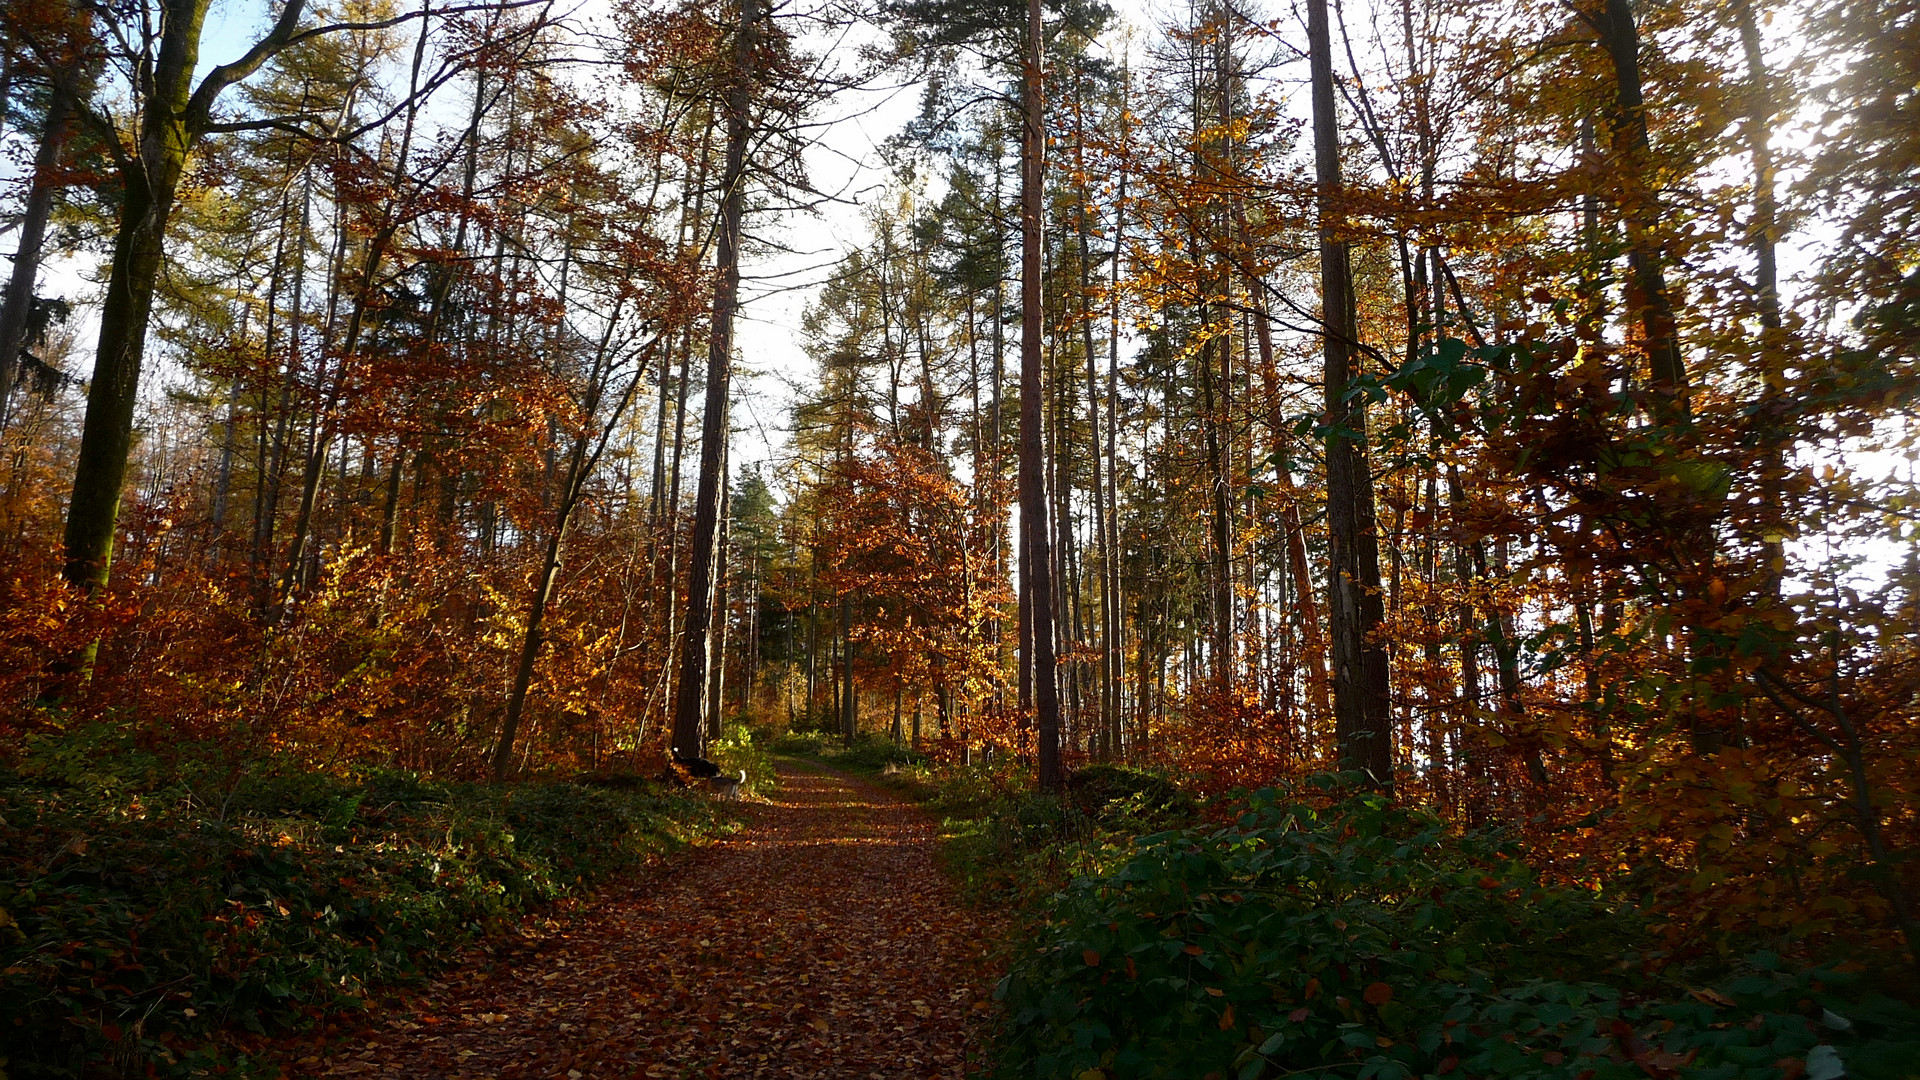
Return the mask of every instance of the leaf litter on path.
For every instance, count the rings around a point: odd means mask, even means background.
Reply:
[[[622,1078],[821,1078],[825,1080],[961,1078],[988,1012],[995,936],[978,915],[962,906],[934,864],[935,825],[922,811],[876,788],[840,775],[782,766],[783,787],[771,802],[753,807],[745,830],[598,897],[568,924],[450,972],[412,1000],[410,1013],[375,1020],[344,1041],[281,1051],[280,1061],[291,1076]]]

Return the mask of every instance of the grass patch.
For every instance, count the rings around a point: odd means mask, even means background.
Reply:
[[[894,744],[890,739],[866,732],[849,744],[839,737],[818,733],[788,733],[769,740],[766,744],[773,754],[813,759],[837,769],[871,778],[897,775],[902,769],[927,767],[928,757],[911,749]]]
[[[229,762],[186,755],[166,763],[111,731],[95,729],[35,744],[15,771],[0,771],[0,1016],[0,1050],[13,1077],[73,1077],[107,1070],[177,1072],[235,1064],[220,1051],[223,1032],[296,1030],[318,1015],[363,1007],[376,987],[407,981],[453,958],[461,946],[555,900],[585,893],[608,876],[734,826],[727,808],[698,793],[668,791],[644,781],[615,785],[545,782],[508,785],[433,783],[395,772],[326,777],[274,762]]]

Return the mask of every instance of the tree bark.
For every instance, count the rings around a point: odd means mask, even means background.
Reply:
[[[1028,0],[1023,87],[1023,121],[1021,150],[1022,302],[1021,406],[1019,484],[1023,536],[1021,573],[1028,601],[1024,608],[1031,628],[1023,634],[1023,645],[1030,645],[1037,746],[1038,780],[1043,789],[1058,790],[1065,786],[1059,756],[1059,707],[1055,660],[1048,514],[1043,453],[1041,238],[1045,136],[1042,72],[1043,28],[1040,0]]]
[[[741,0],[725,107],[727,143],[722,182],[722,208],[716,250],[719,275],[714,298],[702,424],[701,468],[696,495],[694,528],[672,739],[672,752],[683,757],[700,757],[704,747],[702,726],[708,656],[707,639],[712,615],[714,571],[726,443],[734,317],[739,297],[739,251],[745,202],[746,151],[750,132],[751,83],[759,14],[758,0]]]
[[[1679,346],[1674,309],[1664,276],[1663,256],[1654,231],[1661,215],[1657,197],[1646,181],[1652,157],[1638,57],[1639,37],[1628,0],[1606,0],[1599,10],[1582,13],[1598,35],[1613,64],[1616,78],[1616,102],[1611,124],[1611,150],[1615,158],[1613,171],[1620,181],[1620,208],[1626,231],[1630,277],[1629,306],[1640,315],[1644,347],[1649,359],[1652,389],[1661,399],[1655,410],[1658,419],[1683,421],[1688,413],[1689,378]]]
[[[1348,394],[1357,374],[1355,361],[1358,332],[1348,247],[1342,236],[1342,180],[1335,106],[1327,0],[1308,0],[1312,106],[1318,204],[1322,297],[1328,511],[1331,556],[1328,579],[1336,739],[1342,768],[1362,773],[1373,787],[1390,791],[1393,780],[1388,655],[1374,635],[1384,617],[1372,485],[1366,454],[1365,398]]]
[[[45,235],[58,186],[53,175],[72,129],[72,106],[66,95],[56,87],[51,93],[43,131],[36,151],[31,182],[19,228],[19,235],[9,279],[0,311],[0,430],[5,430],[15,375],[24,348]]]
[[[125,194],[116,234],[64,539],[66,581],[92,595],[108,581],[120,500],[133,434],[133,417],[156,283],[164,258],[164,237],[177,189],[193,150],[209,126],[212,105],[222,91],[255,71],[290,40],[304,9],[304,0],[288,0],[272,30],[237,61],[215,67],[194,86],[202,30],[211,0],[168,0],[157,55],[145,75],[147,94],[134,144],[118,155]],[[91,666],[93,645],[79,661],[82,674]]]

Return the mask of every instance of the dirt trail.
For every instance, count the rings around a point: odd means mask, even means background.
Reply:
[[[770,803],[753,807],[745,830],[626,887],[608,891],[586,913],[536,942],[498,950],[490,961],[454,971],[415,1001],[411,1015],[380,1020],[348,1044],[286,1062],[293,1076],[516,1077],[819,1077],[833,1080],[961,1078],[992,984],[985,957],[993,942],[977,914],[960,907],[933,862],[934,826],[923,812],[880,790],[842,776],[782,765],[783,786]]]

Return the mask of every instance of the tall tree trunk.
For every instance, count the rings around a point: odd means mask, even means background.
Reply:
[[[1749,236],[1756,260],[1755,290],[1760,325],[1759,366],[1767,398],[1778,401],[1785,392],[1785,344],[1778,284],[1777,250],[1778,226],[1775,187],[1775,167],[1770,137],[1775,107],[1770,75],[1766,66],[1752,0],[1734,0],[1732,5],[1742,42],[1749,78],[1746,136],[1753,163],[1754,204]],[[1784,539],[1777,535],[1763,541],[1762,593],[1775,602],[1779,601],[1785,565]],[[1776,476],[1784,475],[1786,446],[1777,422],[1767,428],[1767,458],[1762,467]]]
[[[1679,344],[1672,300],[1664,276],[1664,257],[1655,233],[1661,210],[1647,174],[1653,166],[1638,55],[1640,40],[1628,0],[1607,0],[1596,10],[1583,11],[1582,16],[1597,33],[1613,64],[1616,80],[1616,101],[1611,123],[1612,172],[1620,182],[1620,208],[1627,235],[1628,259],[1633,288],[1629,290],[1629,306],[1637,310],[1650,366],[1651,388],[1659,397],[1655,415],[1665,420],[1684,420],[1688,413],[1689,378]]]
[[[1042,242],[1043,179],[1045,140],[1043,89],[1043,27],[1040,0],[1027,0],[1027,37],[1024,56],[1021,201],[1022,262],[1021,446],[1019,480],[1023,540],[1021,573],[1028,598],[1026,613],[1031,627],[1022,636],[1031,653],[1039,783],[1043,789],[1058,790],[1065,786],[1059,756],[1059,707],[1055,660],[1048,513],[1043,453]]]
[[[32,177],[19,227],[18,240],[0,314],[0,431],[4,430],[8,418],[14,375],[24,350],[46,229],[58,187],[54,175],[72,128],[73,110],[67,95],[56,87],[51,93],[43,131],[34,157]]]
[[[236,61],[213,68],[194,86],[201,35],[211,0],[167,0],[155,62],[143,72],[145,96],[135,143],[118,154],[124,194],[101,315],[95,361],[64,536],[65,580],[91,595],[108,582],[121,493],[132,443],[132,424],[155,288],[164,259],[164,236],[178,186],[195,146],[211,122],[211,110],[220,93],[254,72],[290,40],[304,12],[304,0],[288,0],[270,32]],[[88,646],[78,664],[83,677],[91,664],[94,647]]]
[[[724,700],[726,656],[731,626],[730,594],[729,581],[730,492],[727,458],[724,452],[721,467],[721,493],[715,549],[713,576],[714,607],[713,616],[718,625],[709,632],[708,686],[706,692],[706,729],[708,741],[716,741],[724,735]]]
[[[1117,458],[1119,344],[1121,321],[1120,281],[1124,246],[1128,178],[1127,160],[1122,158],[1116,193],[1114,231],[1111,250],[1108,349],[1105,391],[1107,399],[1105,461],[1107,498],[1105,527],[1109,545],[1103,564],[1106,577],[1103,587],[1106,623],[1103,654],[1107,683],[1107,699],[1102,703],[1108,723],[1108,743],[1116,755],[1123,750],[1124,648],[1125,623],[1122,587],[1122,546],[1119,533]],[[1121,146],[1129,145],[1130,69],[1123,60],[1121,112]]]
[[[858,709],[853,666],[854,658],[851,637],[851,598],[849,592],[841,592],[839,606],[841,649],[841,666],[837,698],[841,711],[840,721],[843,740],[850,746],[858,734]]]
[[[90,593],[107,583],[121,493],[132,443],[133,421],[146,335],[158,275],[163,259],[163,236],[186,159],[185,149],[155,138],[157,152],[148,159],[127,164],[121,222],[116,237],[65,534],[65,578]]]
[[[701,470],[698,481],[679,680],[676,693],[672,746],[675,755],[697,757],[703,752],[702,725],[707,668],[707,638],[712,615],[713,582],[725,453],[734,318],[739,298],[739,252],[745,201],[746,154],[750,132],[751,82],[760,14],[757,0],[741,0],[725,106],[727,143],[722,180],[722,204],[716,251],[719,274],[714,299],[702,422]]]
[[[1082,182],[1077,219],[1080,272],[1080,312],[1090,444],[1090,470],[1094,523],[1095,555],[1099,571],[1101,661],[1098,672],[1097,736],[1103,756],[1111,757],[1119,750],[1114,734],[1114,672],[1111,662],[1111,644],[1115,631],[1112,610],[1111,566],[1114,546],[1109,533],[1108,490],[1103,469],[1101,407],[1093,335],[1094,316],[1091,309],[1092,269],[1091,190]],[[1077,171],[1085,177],[1083,111],[1076,108],[1076,156],[1081,158]]]
[[[1392,771],[1388,654],[1374,634],[1384,618],[1372,486],[1366,455],[1365,399],[1347,394],[1355,376],[1358,332],[1348,248],[1343,236],[1342,189],[1327,0],[1308,0],[1308,23],[1320,245],[1327,437],[1326,442],[1330,564],[1328,576],[1336,737],[1342,768],[1362,773],[1376,788],[1391,789]]]

